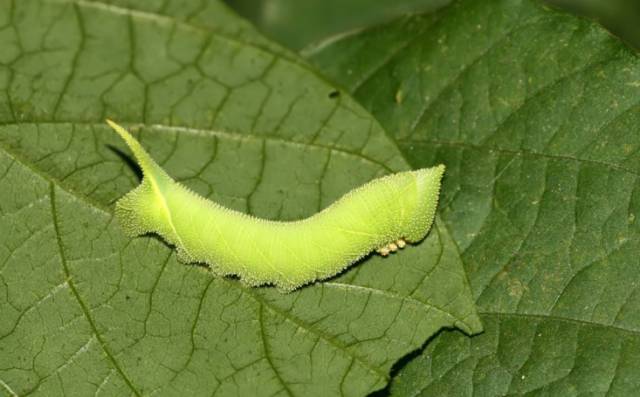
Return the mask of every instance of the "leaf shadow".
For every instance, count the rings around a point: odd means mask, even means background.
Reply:
[[[408,353],[396,361],[393,365],[389,373],[389,380],[385,387],[371,393],[366,397],[387,397],[391,396],[391,388],[394,380],[399,373],[412,361],[423,354],[430,343],[442,334],[448,332],[463,332],[454,327],[443,327],[431,336],[418,348]]]

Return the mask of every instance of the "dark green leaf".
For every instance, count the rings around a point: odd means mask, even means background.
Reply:
[[[454,347],[445,347],[451,336],[444,333],[434,344],[451,353],[436,355],[431,345],[420,359],[399,376],[395,390],[398,394],[453,395],[500,395],[530,392],[542,395],[600,394],[637,395],[639,386],[628,375],[640,370],[634,357],[640,344],[640,182],[640,61],[637,55],[594,23],[547,9],[532,0],[486,2],[465,1],[430,16],[406,18],[380,28],[343,38],[310,52],[312,59],[364,103],[395,139],[414,168],[440,161],[448,166],[443,192],[442,216],[462,254],[477,303],[494,328],[469,344],[483,344],[485,351],[457,355]],[[527,346],[535,345],[538,328],[557,330],[543,333],[545,346],[537,355],[530,352]],[[432,372],[428,365],[455,370],[449,377],[446,371]],[[493,365],[498,373],[488,374]]]

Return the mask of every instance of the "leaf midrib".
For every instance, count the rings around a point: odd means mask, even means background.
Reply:
[[[619,165],[615,163],[599,160],[575,157],[569,155],[551,154],[530,150],[523,149],[517,150],[508,149],[497,146],[489,146],[479,145],[461,141],[453,141],[426,138],[428,139],[411,139],[405,140],[401,139],[397,141],[403,143],[407,142],[438,145],[443,146],[457,147],[477,150],[485,152],[493,152],[523,157],[534,157],[559,160],[566,160],[581,163],[593,164],[606,167],[610,169],[627,173],[636,177],[640,177],[640,172]]]
[[[527,313],[505,312],[496,312],[486,311],[477,313],[481,316],[498,317],[514,317],[528,319],[547,320],[572,323],[577,325],[603,328],[612,330],[632,335],[634,337],[640,337],[640,329],[628,329],[617,325],[594,322],[568,317],[551,314],[535,314]]]
[[[269,134],[252,134],[238,133],[227,131],[220,131],[173,125],[167,125],[155,123],[149,124],[138,122],[119,122],[119,123],[134,131],[139,128],[145,128],[146,130],[159,133],[166,132],[185,134],[208,137],[216,137],[238,141],[266,141],[286,145],[300,147],[313,147],[343,154],[346,156],[352,156],[382,168],[389,173],[401,171],[392,168],[383,162],[361,153],[343,148],[322,144],[315,142],[309,142],[289,140]],[[0,127],[26,126],[31,125],[39,126],[44,125],[61,125],[94,127],[106,127],[106,124],[99,122],[64,120],[49,121],[11,122],[0,123]],[[0,149],[8,152],[12,151],[8,148],[0,142]],[[406,169],[410,169],[409,163],[405,161]]]

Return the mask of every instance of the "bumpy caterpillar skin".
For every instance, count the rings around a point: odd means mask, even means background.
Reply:
[[[156,233],[177,249],[179,258],[184,262],[205,263],[218,275],[238,275],[242,281],[251,286],[272,284],[285,291],[290,291],[312,282],[333,276],[374,250],[384,256],[405,246],[405,242],[416,243],[426,236],[433,223],[444,166],[399,173],[376,179],[351,191],[322,211],[306,219],[288,222],[264,220],[229,209],[195,194],[174,180],[156,164],[133,136],[122,127],[109,120],[108,124],[122,137],[132,151],[143,173],[142,183],[116,203],[116,215],[127,235],[136,236],[152,232]]]

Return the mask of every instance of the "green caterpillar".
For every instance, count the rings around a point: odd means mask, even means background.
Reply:
[[[315,215],[299,221],[283,222],[264,220],[229,209],[197,195],[175,181],[156,163],[129,132],[114,122],[107,120],[108,124],[122,137],[132,151],[143,173],[141,184],[116,202],[116,216],[127,235],[136,236],[152,232],[156,233],[177,248],[178,258],[183,262],[208,264],[214,273],[222,275],[236,275],[249,286],[272,284],[285,291],[290,291],[312,282],[333,276],[374,250],[384,256],[405,246],[406,242],[415,243],[421,241],[427,234],[433,222],[439,194],[441,180],[445,169],[444,165],[394,174],[376,179],[351,191],[330,206]]]

